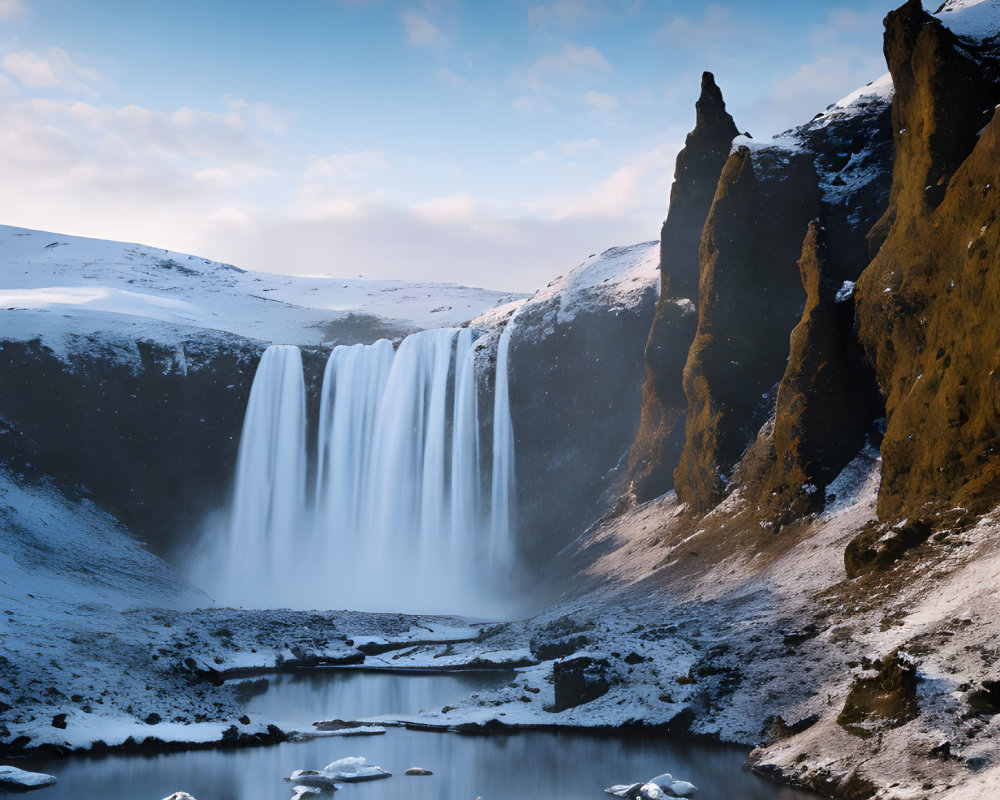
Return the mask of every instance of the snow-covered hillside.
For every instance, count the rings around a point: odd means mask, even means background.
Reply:
[[[6,339],[29,340],[37,337],[58,353],[73,349],[72,342],[99,332],[169,343],[190,335],[192,329],[221,332],[270,343],[320,345],[348,338],[371,338],[371,334],[393,336],[420,329],[459,325],[495,306],[516,299],[517,295],[447,284],[409,284],[399,281],[378,281],[324,277],[299,277],[250,272],[194,256],[136,245],[0,226],[0,308],[3,312],[3,334]]]

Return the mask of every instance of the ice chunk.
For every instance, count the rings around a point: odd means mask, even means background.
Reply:
[[[56,777],[47,774],[30,772],[9,766],[0,766],[0,787],[14,788],[24,790],[46,787],[56,783]]]
[[[322,773],[328,777],[347,782],[356,782],[391,777],[391,773],[376,765],[368,765],[365,757],[347,757],[330,763],[323,769]]]

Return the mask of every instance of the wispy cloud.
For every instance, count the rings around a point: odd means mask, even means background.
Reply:
[[[707,44],[716,44],[728,37],[734,32],[734,19],[731,11],[720,5],[710,4],[697,16],[675,14],[661,31],[664,37],[674,45],[694,49],[700,48]]]
[[[617,112],[620,106],[618,98],[611,94],[590,90],[584,94],[583,99],[584,103],[594,111],[602,116],[611,117]]]
[[[433,23],[422,13],[415,11],[405,11],[400,16],[403,23],[408,41],[415,46],[436,49],[442,48],[448,43],[448,39],[442,29]]]
[[[573,159],[585,154],[591,153],[601,147],[602,143],[597,137],[584,140],[559,141],[549,150],[538,149],[528,156],[519,159],[519,164],[531,166],[556,160]]]
[[[559,220],[582,219],[619,219],[643,210],[655,209],[655,213],[661,213],[665,208],[673,162],[680,146],[679,142],[668,142],[645,151],[632,154],[618,167],[583,191],[553,194],[523,204],[523,210],[544,219]]]
[[[44,54],[29,50],[7,53],[2,60],[3,69],[24,86],[33,89],[48,89],[57,88],[72,92],[83,92],[91,95],[95,94],[95,86],[101,83],[102,77],[98,70],[76,63],[66,51],[58,47],[50,46]]]
[[[12,20],[21,18],[28,15],[28,9],[23,0],[0,0],[0,20]]]
[[[361,151],[333,154],[323,157],[313,157],[305,173],[307,178],[354,179],[384,170],[389,168],[389,161],[385,152],[378,150],[365,150]]]
[[[541,57],[529,64],[516,67],[511,79],[514,84],[540,94],[551,92],[559,82],[607,76],[614,72],[613,67],[598,49],[593,46],[582,47],[568,42],[561,50]]]

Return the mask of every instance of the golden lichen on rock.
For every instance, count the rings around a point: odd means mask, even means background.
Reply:
[[[887,17],[886,54],[897,89],[893,115],[897,121],[896,160],[890,208],[885,218],[892,222],[879,253],[859,280],[856,291],[859,334],[872,358],[886,403],[887,428],[882,447],[883,467],[878,509],[880,519],[891,522],[908,516],[929,518],[958,506],[980,514],[1000,501],[1000,328],[995,322],[1000,314],[1000,200],[996,185],[1000,175],[1000,124],[992,110],[1000,89],[984,77],[983,69],[948,30],[912,2]],[[983,128],[986,110],[993,119]]]

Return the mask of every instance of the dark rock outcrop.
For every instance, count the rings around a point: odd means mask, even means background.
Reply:
[[[143,537],[154,551],[164,556],[177,552],[193,539],[203,515],[230,493],[245,407],[262,344],[232,337],[217,338],[191,339],[175,347],[142,340],[121,348],[105,341],[62,359],[40,342],[4,341],[0,346],[0,461],[27,475],[49,475],[69,486],[78,487]],[[309,372],[321,375],[322,363],[309,363],[310,354],[304,354]]]
[[[610,303],[596,294],[565,310],[559,297],[546,301],[533,300],[518,314],[511,340],[509,381],[511,410],[516,434],[519,550],[521,562],[531,569],[547,563],[558,551],[609,510],[626,454],[639,425],[639,403],[643,378],[642,347],[653,318],[657,294],[652,286],[628,304]],[[481,398],[480,409],[492,409],[492,396]]]
[[[826,487],[864,445],[873,420],[881,414],[881,404],[870,368],[865,364],[853,330],[854,306],[851,298],[838,294],[839,284],[827,277],[827,233],[814,221],[809,227],[798,264],[806,297],[801,319],[791,334],[789,357],[777,391],[773,425],[766,427],[741,467],[740,483],[748,486],[763,516],[780,525],[824,506]]]
[[[558,661],[553,664],[553,678],[555,693],[555,703],[549,710],[558,712],[587,703],[607,693],[610,687],[607,671],[608,661],[582,656],[570,660]]]
[[[886,19],[885,52],[897,91],[893,106],[896,154],[890,208],[872,236],[885,242],[856,287],[859,334],[873,361],[886,404],[887,427],[882,446],[882,476],[878,505],[879,518],[890,523],[904,517],[930,519],[957,506],[979,513],[1000,501],[1000,328],[996,323],[1000,309],[1000,196],[997,185],[1000,156],[1000,124],[993,110],[1000,97],[996,58],[960,40],[912,0]]]
[[[837,719],[838,724],[850,733],[863,738],[871,737],[882,727],[898,727],[915,718],[918,712],[916,687],[918,679],[915,665],[899,652],[894,651],[883,659],[861,665],[870,671],[857,676],[847,696],[844,708]]]
[[[744,145],[731,154],[723,170],[701,240],[699,255],[701,272],[698,329],[684,369],[684,388],[688,403],[684,446],[674,478],[678,497],[697,513],[707,511],[723,497],[733,468],[771,412],[772,391],[784,371],[790,333],[800,317],[802,290],[796,265],[808,223],[819,214],[819,190],[812,160],[807,154],[777,147],[760,149],[753,153]]]
[[[672,488],[673,474],[683,443],[684,418],[687,405],[681,379],[688,351],[697,327],[697,311],[691,300],[697,297],[699,275],[698,251],[701,235],[732,140],[739,133],[711,73],[707,72],[702,76],[701,95],[696,104],[697,120],[677,158],[668,214],[661,229],[660,250],[661,293],[645,350],[645,381],[643,387],[640,428],[630,452],[627,469],[627,494],[640,503],[660,495]]]

